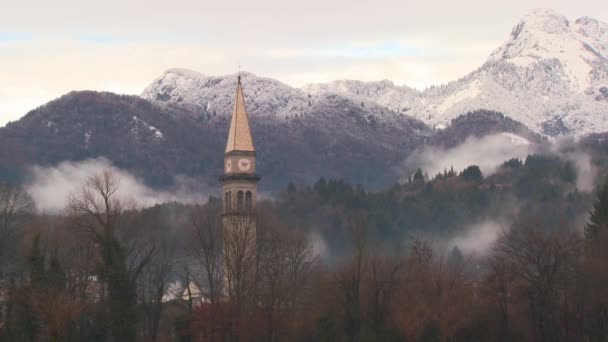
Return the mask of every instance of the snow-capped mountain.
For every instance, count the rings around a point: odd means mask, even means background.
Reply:
[[[391,124],[401,115],[418,119],[432,127],[443,129],[460,115],[480,109],[499,112],[539,133],[549,136],[570,135],[582,135],[594,132],[608,131],[608,25],[588,17],[579,18],[573,22],[552,10],[535,10],[527,15],[514,27],[508,40],[494,51],[480,68],[457,80],[421,91],[405,86],[394,85],[391,81],[367,82],[343,80],[322,84],[312,84],[296,89],[275,80],[244,73],[243,79],[249,112],[255,116],[285,118],[315,116],[327,101],[337,96],[350,104],[362,106],[365,119]],[[236,75],[217,77],[182,69],[170,69],[143,91],[142,97],[156,102],[193,105],[210,113],[230,114]]]
[[[552,135],[571,133],[577,135],[608,130],[608,25],[586,16],[571,22],[563,16],[551,10],[535,10],[523,18],[513,29],[509,40],[494,51],[483,66],[460,79],[441,86],[433,87],[421,92],[404,86],[397,86],[389,81],[376,82],[336,81],[325,84],[312,84],[302,88],[307,92],[314,94],[333,92],[371,101],[391,109],[414,117],[434,126],[445,127],[457,116],[476,109],[487,109],[501,112],[515,120],[523,123],[537,132]]]
[[[376,121],[387,123],[395,123],[395,121],[403,121],[404,117],[395,111],[375,102],[332,92],[319,93],[312,95],[300,89],[294,88],[270,78],[260,77],[248,72],[241,72],[241,76],[245,89],[244,93],[249,114],[255,117],[261,117],[269,119],[312,118],[323,120],[332,120],[332,113],[336,112],[335,103],[342,103],[342,109],[355,107],[362,112],[362,119],[369,122]],[[140,97],[159,103],[192,106],[210,115],[217,115],[226,116],[232,113],[237,75],[213,76],[207,76],[197,72],[185,69],[169,69],[147,87]]]
[[[489,61],[506,61],[525,68],[546,60],[555,60],[559,61],[564,78],[569,82],[572,89],[580,91],[586,90],[592,83],[592,73],[595,63],[601,65],[603,56],[599,47],[601,41],[595,32],[584,29],[593,22],[597,25],[604,25],[590,18],[581,18],[572,25],[566,18],[552,11],[542,10],[537,10],[526,16],[518,25],[513,28],[509,41],[493,52],[490,57]],[[581,35],[581,32],[588,32],[592,35]]]
[[[172,103],[179,103],[196,106],[203,109],[208,113],[225,114],[230,114],[232,110],[236,80],[236,75],[222,76],[206,76],[200,73],[185,69],[170,69],[165,72],[144,90],[142,97],[159,102]],[[302,91],[288,86],[270,78],[258,77],[250,73],[244,72],[241,76],[246,87],[245,93],[248,112],[253,115],[263,115],[269,117],[286,117],[298,115],[307,111],[309,106],[309,100]]]
[[[422,91],[389,82],[337,81],[325,84],[314,84],[298,89],[275,80],[246,73],[241,74],[249,114],[253,117],[252,126],[256,145],[261,151],[258,164],[261,173],[268,176],[264,187],[276,190],[291,181],[306,184],[313,182],[320,176],[339,178],[371,187],[384,187],[402,177],[403,168],[399,167],[417,148],[428,146],[450,149],[463,143],[471,136],[500,135],[510,145],[543,143],[546,139],[537,133],[554,136],[568,133],[579,135],[591,132],[608,132],[608,25],[586,17],[572,22],[551,11],[543,10],[530,13],[514,28],[509,40],[493,52],[485,64],[461,79]],[[222,166],[222,155],[232,109],[237,75],[209,76],[183,69],[170,69],[148,86],[140,97],[92,92],[71,92],[32,111],[19,120],[0,129],[0,178],[18,181],[30,165],[53,165],[65,160],[78,161],[103,156],[154,186],[170,186],[176,176],[199,179],[206,182],[215,179]],[[597,134],[587,138],[587,145],[606,141],[606,134]],[[446,129],[433,130],[430,125]]]

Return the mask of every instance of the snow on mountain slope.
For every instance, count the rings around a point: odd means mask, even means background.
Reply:
[[[608,24],[599,21],[589,17],[581,17],[575,21],[575,26],[574,30],[579,38],[580,39],[590,46],[594,47],[604,56],[608,56]]]
[[[552,10],[535,10],[524,17],[513,29],[509,39],[492,53],[484,65],[460,79],[421,91],[405,86],[397,86],[390,81],[368,82],[344,80],[321,84],[312,84],[296,89],[275,80],[246,73],[242,74],[249,114],[281,118],[304,117],[324,107],[322,102],[335,99],[329,95],[340,96],[349,105],[358,104],[370,119],[389,124],[399,120],[395,115],[403,115],[420,120],[433,127],[444,128],[455,118],[465,113],[481,109],[500,112],[539,133],[550,136],[567,135],[582,135],[593,132],[608,131],[608,24],[584,16],[573,22]],[[182,69],[170,69],[143,91],[142,97],[158,102],[193,105],[211,114],[227,114],[231,113],[236,75],[217,77]],[[323,113],[331,119],[330,111]]]
[[[330,92],[349,95],[355,100],[373,101],[394,111],[410,115],[436,127],[444,127],[460,114],[479,109],[485,109],[499,111],[540,133],[548,135],[573,134],[577,135],[608,130],[608,25],[588,17],[579,18],[573,24],[563,16],[551,10],[536,10],[525,16],[513,29],[509,40],[493,52],[483,66],[458,80],[420,92],[404,86],[397,86],[388,81],[377,82],[337,81],[324,84],[313,84],[305,86],[303,90],[314,95]]]
[[[503,132],[499,134],[502,135],[500,136],[507,138],[510,143],[515,146],[528,145],[532,144],[531,143],[530,141],[518,135],[512,133],[504,132]]]
[[[404,116],[373,101],[367,101],[347,93],[320,92],[313,95],[302,90],[294,88],[272,79],[260,77],[247,72],[241,73],[248,114],[265,118],[285,119],[296,118],[304,118],[309,122],[313,122],[339,130],[337,117],[347,112],[351,119],[366,124],[389,124],[395,127],[424,125],[408,116]],[[145,89],[141,96],[146,99],[161,103],[194,106],[207,115],[230,115],[233,109],[234,95],[237,79],[236,75],[217,76],[209,77],[193,71],[182,69],[169,69]],[[427,134],[426,129],[420,128],[421,134]]]
[[[535,10],[524,18],[512,31],[510,40],[491,54],[489,60],[493,61],[506,60],[523,67],[527,67],[542,60],[557,59],[562,66],[567,80],[575,90],[583,90],[590,87],[591,73],[593,69],[592,62],[598,59],[597,53],[593,47],[594,41],[585,42],[579,35],[579,26],[585,26],[583,21],[577,21],[572,28],[567,18],[549,10]]]
[[[222,76],[206,76],[194,71],[183,69],[169,69],[158,78],[144,90],[142,97],[151,100],[168,103],[179,103],[197,106],[208,112],[223,115],[230,114],[232,110],[236,80],[236,75]],[[307,112],[309,105],[309,100],[304,92],[286,85],[273,79],[258,77],[250,73],[242,73],[241,76],[246,88],[245,94],[248,112],[252,115],[261,115],[273,117],[287,117],[301,114]]]
[[[404,86],[395,86],[391,81],[387,80],[376,82],[366,82],[350,80],[341,80],[323,84],[311,84],[305,86],[301,89],[312,95],[317,95],[325,93],[336,93],[351,97],[356,101],[366,100],[375,102],[381,105],[403,114],[410,114],[411,107],[412,103],[418,103],[421,99],[421,92],[415,89]]]

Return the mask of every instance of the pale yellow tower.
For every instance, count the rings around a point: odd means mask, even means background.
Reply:
[[[240,301],[247,297],[250,290],[255,287],[257,260],[258,235],[256,213],[257,182],[261,179],[256,173],[256,155],[249,123],[240,75],[236,88],[235,103],[230,125],[224,159],[224,174],[219,178],[223,185],[223,209],[222,220],[223,226],[224,286],[226,294],[231,300]]]

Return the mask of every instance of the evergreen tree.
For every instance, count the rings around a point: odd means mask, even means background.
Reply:
[[[481,171],[479,167],[477,165],[473,165],[466,168],[466,169],[462,171],[461,176],[464,179],[470,181],[479,181],[483,180],[483,176]]]
[[[608,182],[606,182],[599,190],[596,196],[590,216],[588,221],[585,227],[585,236],[590,239],[595,239],[601,232],[606,230],[608,226]]]
[[[423,182],[425,179],[424,174],[423,174],[421,169],[419,168],[418,168],[414,175],[413,180],[415,182]]]
[[[586,260],[586,270],[588,281],[588,290],[586,291],[590,296],[591,302],[589,314],[589,341],[593,341],[604,342],[608,341],[608,323],[605,318],[608,312],[608,305],[605,287],[606,271],[606,261],[608,258],[606,251],[606,238],[608,229],[608,180],[598,190],[588,221],[585,226],[585,235],[588,241],[588,254]]]
[[[451,251],[448,258],[448,262],[450,266],[455,267],[461,265],[464,261],[464,255],[460,249],[459,250],[458,246],[454,246]]]
[[[501,166],[503,168],[509,168],[514,169],[523,166],[523,164],[521,160],[517,158],[513,158],[509,160],[504,162]]]

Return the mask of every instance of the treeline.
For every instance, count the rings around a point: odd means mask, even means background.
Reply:
[[[0,186],[0,340],[13,341],[605,341],[608,337],[608,251],[608,184],[599,190],[595,199],[577,190],[577,172],[573,164],[555,157],[532,156],[525,159],[505,162],[494,175],[485,177],[475,165],[459,172],[448,170],[431,178],[421,170],[408,180],[385,191],[373,193],[341,181],[322,179],[312,186],[291,185],[274,200],[259,203],[255,221],[221,217],[221,201],[215,198],[200,206],[165,205],[142,209],[121,194],[120,179],[106,171],[89,179],[70,199],[64,214],[56,216],[36,215],[33,202],[21,188],[9,185]],[[507,215],[510,223],[485,255],[470,255],[455,247],[448,254],[435,246],[431,236],[454,235],[478,220]],[[585,225],[573,217],[590,211]],[[232,229],[224,230],[222,220],[228,220]]]
[[[580,225],[592,205],[592,193],[579,191],[577,184],[583,176],[578,174],[574,163],[554,155],[530,155],[524,160],[514,159],[504,162],[495,173],[485,177],[478,167],[474,165],[460,171],[448,169],[436,175],[429,175],[419,169],[403,183],[395,185],[383,191],[371,192],[343,181],[321,179],[313,185],[290,185],[277,196],[275,211],[291,227],[319,233],[329,245],[331,252],[339,256],[348,245],[348,231],[347,218],[362,212],[366,215],[369,228],[369,237],[373,244],[402,243],[412,236],[446,240],[462,234],[471,227],[489,220],[507,224],[519,217],[538,217],[542,228],[550,229],[558,224]]]

